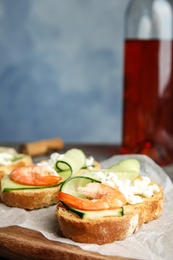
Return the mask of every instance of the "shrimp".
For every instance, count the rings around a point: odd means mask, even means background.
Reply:
[[[37,165],[33,166],[29,166],[21,167],[16,169],[11,172],[10,177],[13,181],[18,183],[21,184],[37,186],[50,186],[58,184],[59,182],[62,178],[59,176],[52,176],[50,175],[51,173],[46,166],[40,166]]]
[[[65,203],[70,206],[80,210],[97,210],[114,209],[119,208],[126,204],[126,199],[124,195],[119,191],[107,185],[99,183],[89,183],[84,187],[78,187],[78,190],[84,194],[89,199],[85,199],[79,198],[69,194],[63,192],[59,192],[58,195],[59,200],[63,201]]]

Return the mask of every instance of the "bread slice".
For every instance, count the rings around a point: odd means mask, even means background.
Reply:
[[[0,197],[2,202],[8,206],[21,208],[25,209],[30,210],[46,207],[56,204],[59,202],[58,197],[58,192],[60,188],[60,185],[59,185],[55,187],[48,187],[44,188],[32,189],[12,190],[1,192],[1,196]],[[26,163],[30,163],[29,158],[31,156],[24,156],[25,160],[22,160],[14,165],[8,165],[11,167],[5,168],[3,169],[6,170],[6,173],[10,173],[12,169],[23,166],[22,164]],[[98,162],[94,162],[94,166],[93,169],[100,169],[100,165]],[[83,168],[80,172],[81,174],[81,172],[90,171],[87,167],[85,171]],[[4,175],[4,171],[3,173],[2,177]]]
[[[59,223],[60,229],[64,236],[77,242],[85,243],[89,243],[102,244],[111,243],[115,241],[122,240],[136,232],[142,224],[146,223],[158,218],[162,211],[164,199],[163,189],[159,185],[160,191],[156,193],[150,198],[144,198],[142,203],[134,204],[135,205],[126,204],[124,207],[124,216],[115,216],[98,218],[90,219],[82,219],[70,211],[63,207],[61,203],[57,206],[56,215]]]
[[[4,165],[0,164],[0,181],[2,177],[6,174],[10,174],[12,170],[13,170],[20,167],[32,165],[32,160],[31,156],[27,155],[24,155],[22,158],[10,163],[9,165]],[[18,156],[16,155],[22,156],[22,154],[15,153],[17,154],[14,155]]]
[[[36,209],[50,206],[58,203],[58,199],[57,195],[59,190],[59,186],[55,186],[57,187],[52,187],[36,189],[15,190],[14,190],[3,192],[1,194],[1,201],[8,206],[26,209],[28,210],[32,210]]]

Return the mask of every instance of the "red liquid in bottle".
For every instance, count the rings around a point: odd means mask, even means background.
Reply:
[[[123,136],[123,144],[121,150],[122,153],[137,153],[146,154],[156,161],[159,165],[164,165],[173,162],[173,42],[168,40],[128,40],[125,42],[124,87]]]

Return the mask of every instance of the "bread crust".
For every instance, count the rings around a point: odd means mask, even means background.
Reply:
[[[46,207],[53,205],[58,203],[58,196],[57,196],[60,186],[55,186],[57,187],[53,187],[41,189],[18,190],[14,190],[1,193],[1,198],[2,202],[8,206],[13,207],[21,208],[29,210],[31,210]]]
[[[0,165],[0,181],[5,174],[10,174],[11,172],[12,171],[17,168],[25,166],[28,166],[33,164],[31,156],[27,155],[24,156],[24,157],[19,160],[16,161],[11,163],[10,165]]]
[[[61,203],[57,206],[56,215],[59,223],[60,229],[64,236],[73,240],[77,242],[86,243],[91,243],[102,244],[111,243],[115,241],[122,240],[136,232],[142,224],[149,222],[159,217],[162,211],[164,198],[163,190],[159,185],[160,191],[150,198],[144,198],[143,202],[137,204],[124,206],[124,215],[121,217],[106,217],[94,219],[82,219],[76,215],[69,211],[64,208]]]

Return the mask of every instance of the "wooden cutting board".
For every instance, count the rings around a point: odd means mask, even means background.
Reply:
[[[74,259],[87,260],[108,260],[112,259],[119,260],[130,260],[130,258],[125,258],[117,256],[105,256],[95,253],[83,250],[79,247],[66,244],[49,240],[46,238],[39,232],[29,229],[24,228],[17,226],[6,227],[0,228],[0,256],[9,259],[28,260],[37,259],[52,260],[50,259],[58,260],[56,259],[70,260]]]

